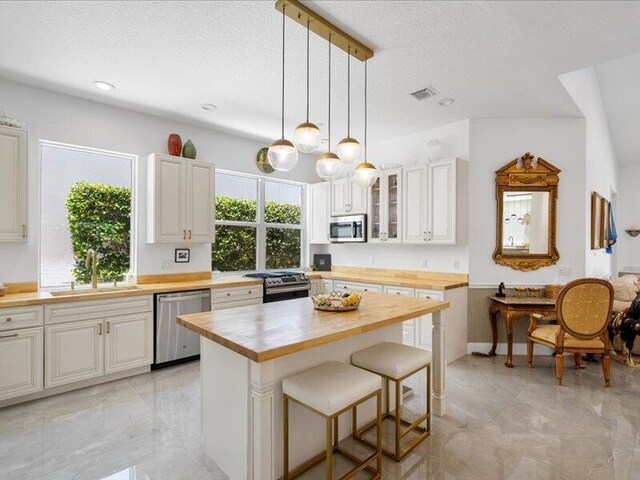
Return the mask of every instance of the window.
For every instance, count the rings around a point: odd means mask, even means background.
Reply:
[[[223,171],[216,171],[216,243],[212,245],[212,269],[224,272],[300,268],[303,263],[303,185],[296,183],[267,179],[260,177]]]
[[[94,249],[98,256],[98,274],[102,282],[120,280],[132,267],[132,197],[133,161],[135,157],[78,147],[47,143],[43,143],[41,152],[40,285],[44,287],[60,287],[72,281],[82,284],[91,282],[91,270],[84,265],[88,249]]]

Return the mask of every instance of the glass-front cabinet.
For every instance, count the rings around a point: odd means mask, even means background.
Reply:
[[[382,171],[375,183],[370,190],[369,200],[370,204],[369,209],[370,214],[369,223],[369,242],[381,242],[392,243],[401,241],[401,227],[400,223],[401,219],[401,170],[389,170],[387,171]]]

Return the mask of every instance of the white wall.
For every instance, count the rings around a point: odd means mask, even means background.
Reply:
[[[573,277],[582,276],[585,269],[585,243],[582,235],[585,230],[585,218],[582,212],[585,193],[585,119],[519,119],[473,119],[470,123],[469,222],[469,270],[471,287],[494,286],[503,281],[508,285],[541,285],[555,282],[559,276],[561,267],[570,267]],[[522,272],[495,264],[492,257],[495,246],[495,232],[496,226],[495,171],[527,152],[543,158],[561,169],[558,200],[557,239],[560,260],[557,265],[532,272]]]
[[[39,140],[47,140],[133,154],[139,157],[137,237],[138,254],[137,261],[137,274],[144,274],[210,270],[210,245],[191,245],[191,262],[187,264],[173,264],[174,248],[180,245],[147,245],[145,221],[146,156],[153,152],[166,152],[166,140],[169,133],[180,133],[184,142],[190,137],[198,150],[198,159],[214,162],[218,168],[257,174],[261,173],[254,164],[257,150],[265,145],[257,141],[106,105],[0,79],[0,108],[27,124],[29,135],[29,162],[28,243],[0,244],[0,282],[29,282],[38,280],[38,270],[40,190],[40,155]],[[299,164],[292,172],[272,176],[307,182],[317,181],[312,160],[301,157]],[[175,267],[171,270],[162,270],[161,265],[167,259]]]
[[[441,246],[358,244],[349,245],[311,246],[311,262],[313,253],[331,253],[333,265],[404,269],[468,273],[469,264],[468,246]],[[466,120],[369,146],[369,161],[377,166],[387,163],[399,163],[404,165],[427,162],[427,142],[436,136],[443,144],[442,158],[458,157],[467,160],[469,159],[469,121]]]
[[[586,261],[585,276],[608,277],[611,273],[611,259],[604,249],[596,250],[590,250],[590,226],[591,192],[596,191],[608,200],[612,199],[612,192],[617,191],[617,174],[618,162],[611,138],[606,114],[599,87],[596,73],[594,67],[590,67],[562,75],[559,78],[585,117],[586,121],[586,187],[585,196],[582,202],[586,218],[585,225],[585,249]]]
[[[634,238],[628,235],[624,230],[631,227],[640,228],[640,212],[639,203],[640,197],[638,194],[640,183],[640,165],[634,166],[621,166],[619,170],[618,211],[617,225],[618,241],[615,248],[618,248],[618,265],[620,270],[631,270],[640,271],[640,236]]]

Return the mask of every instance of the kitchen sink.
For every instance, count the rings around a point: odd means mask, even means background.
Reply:
[[[89,288],[81,288],[70,290],[63,290],[51,291],[50,294],[55,297],[60,296],[64,296],[87,295],[104,293],[121,292],[140,290],[140,286],[130,285],[126,286],[107,287]]]

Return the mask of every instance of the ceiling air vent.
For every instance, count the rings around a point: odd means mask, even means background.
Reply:
[[[422,89],[412,93],[411,94],[415,99],[420,100],[425,100],[432,97],[436,96],[440,92],[432,86],[429,86]]]

